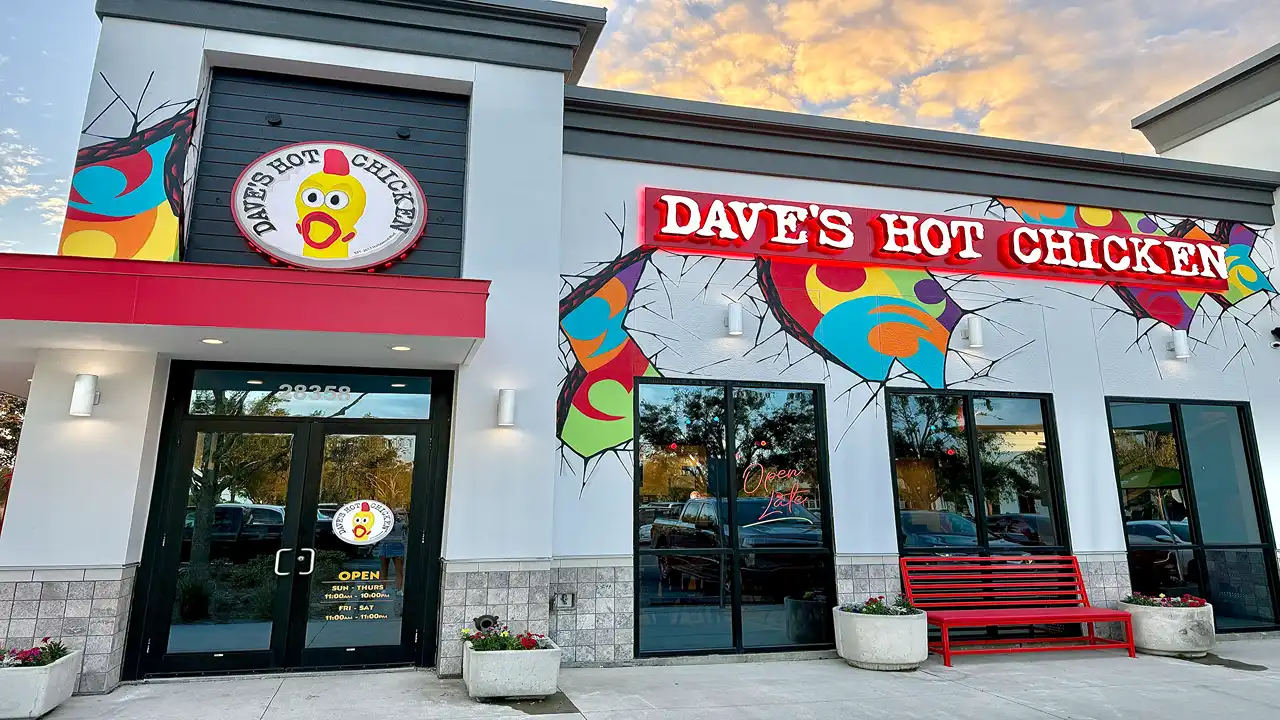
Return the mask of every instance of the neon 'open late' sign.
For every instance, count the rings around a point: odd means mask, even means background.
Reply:
[[[676,251],[869,265],[923,267],[960,272],[1007,274],[1065,280],[1124,283],[1168,288],[1219,291],[1227,290],[1226,245],[1210,241],[1129,233],[1117,234],[979,218],[868,209],[819,203],[803,203],[652,188],[643,189],[642,244]]]

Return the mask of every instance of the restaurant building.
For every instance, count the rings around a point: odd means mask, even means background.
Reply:
[[[1132,589],[1207,596],[1223,632],[1277,627],[1277,553],[1268,496],[1280,473],[1280,355],[1273,280],[1276,171],[1204,164],[1248,159],[1209,148],[1189,160],[1142,157],[578,88],[605,11],[538,0],[331,0],[99,0],[102,34],[58,256],[0,255],[0,389],[28,397],[28,409],[0,535],[0,637],[12,647],[49,635],[85,650],[79,691],[102,692],[129,678],[410,664],[461,672],[459,629],[484,613],[555,639],[569,664],[620,664],[658,656],[830,649],[832,604],[899,591],[897,558],[908,553],[1075,554],[1095,604],[1113,604]],[[1266,133],[1232,135],[1243,146]]]

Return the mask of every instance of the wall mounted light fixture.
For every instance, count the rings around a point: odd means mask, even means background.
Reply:
[[[1168,347],[1172,352],[1176,359],[1184,360],[1191,357],[1191,352],[1189,342],[1189,336],[1187,330],[1178,329],[1174,329],[1172,335],[1172,341]]]
[[[984,335],[983,337],[984,323],[983,318],[977,315],[969,315],[967,319],[968,337],[968,348],[982,348],[984,345]]]
[[[90,374],[78,374],[75,379],[69,412],[70,416],[83,417],[88,417],[92,415],[93,407],[100,401],[100,394],[97,389],[98,381],[98,376]]]
[[[743,309],[741,303],[737,302],[731,302],[728,307],[728,311],[726,323],[728,329],[727,334],[730,336],[741,336],[743,333]]]
[[[515,389],[499,389],[498,394],[497,423],[498,427],[510,427],[515,425]]]

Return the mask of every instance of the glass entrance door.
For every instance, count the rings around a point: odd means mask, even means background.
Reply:
[[[427,514],[413,509],[416,486],[429,481],[417,468],[430,466],[431,426],[423,423],[348,420],[324,422],[284,418],[224,419],[198,418],[183,422],[171,484],[168,519],[152,581],[156,611],[150,613],[143,652],[148,675],[413,663],[420,648],[425,587],[422,567]]]
[[[306,501],[317,508],[302,524],[302,546],[314,548],[315,562],[297,605],[306,619],[301,662],[308,667],[410,661],[419,636],[418,628],[404,619],[419,616],[418,600],[422,598],[420,573],[414,574],[410,549],[420,547],[425,530],[412,521],[413,473],[429,441],[416,426],[344,423],[318,426],[311,440],[308,477],[319,482],[308,483]]]

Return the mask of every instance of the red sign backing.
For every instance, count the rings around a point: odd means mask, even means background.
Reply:
[[[818,203],[805,203],[652,188],[644,188],[641,227],[641,244],[673,251],[865,265],[919,267],[946,271],[1019,275],[1060,280],[1076,280],[1206,291],[1227,290],[1226,246],[1217,242],[1090,229],[1061,228],[981,218],[871,209]]]

